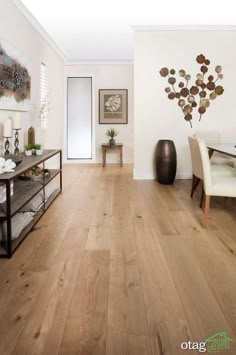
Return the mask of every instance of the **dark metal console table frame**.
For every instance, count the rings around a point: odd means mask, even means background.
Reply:
[[[6,184],[6,202],[0,204],[0,221],[6,221],[7,230],[6,237],[7,235],[6,241],[0,241],[0,257],[6,257],[11,258],[12,255],[44,213],[49,206],[62,190],[62,150],[45,150],[41,156],[24,157],[23,162],[17,166],[14,173],[5,173],[0,176],[0,182]],[[43,191],[43,205],[42,210],[40,210],[29,225],[30,226],[25,227],[20,235],[16,240],[12,240],[12,225],[11,221],[12,217],[34,197],[41,191]],[[45,162],[56,155],[59,154],[60,162],[60,168],[51,170],[49,176],[43,176],[42,181],[40,182],[31,182],[32,190],[24,195],[24,187],[27,187],[28,181],[21,181],[16,179],[26,171],[31,168],[40,164],[43,164],[43,169],[45,169]],[[45,195],[45,186],[58,175],[60,175],[60,187],[54,192],[52,197],[46,202]],[[15,179],[15,185],[16,191],[11,197],[11,182]],[[1,254],[4,249],[5,254]]]

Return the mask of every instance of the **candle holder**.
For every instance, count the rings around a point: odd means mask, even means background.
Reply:
[[[10,144],[9,138],[12,138],[10,137],[5,137],[4,135],[5,140],[6,139],[5,144],[4,148],[5,146],[5,151],[4,155],[9,155],[10,154],[9,150]]]
[[[20,151],[19,150],[19,132],[20,128],[16,129],[12,129],[15,130],[15,134],[14,147],[15,147],[14,151],[14,155],[19,155]]]

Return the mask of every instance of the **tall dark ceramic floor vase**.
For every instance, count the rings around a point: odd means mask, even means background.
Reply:
[[[164,185],[173,184],[176,175],[177,159],[175,146],[173,141],[171,140],[159,140],[156,147],[155,158],[157,179],[160,184],[166,184]]]

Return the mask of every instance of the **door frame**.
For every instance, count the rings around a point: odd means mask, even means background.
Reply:
[[[65,109],[64,110],[64,145],[63,143],[64,148],[63,161],[65,163],[73,163],[86,164],[95,163],[96,161],[95,137],[95,124],[96,126],[95,117],[95,77],[94,73],[79,73],[73,72],[70,74],[65,74],[64,79],[64,85],[65,89],[64,98],[65,96],[64,105]],[[82,159],[84,158],[76,159],[68,158],[68,149],[67,151],[68,143],[68,78],[91,78],[91,111],[92,119],[91,123],[92,127],[91,132],[91,139],[92,159]]]

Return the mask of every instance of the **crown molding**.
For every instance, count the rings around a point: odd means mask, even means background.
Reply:
[[[30,23],[40,34],[43,38],[48,44],[65,63],[67,60],[65,53],[63,51],[54,41],[37,20],[31,13],[24,5],[20,0],[11,0],[13,3],[17,8]]]
[[[236,31],[236,26],[234,25],[146,25],[148,26],[143,25],[141,26],[130,26],[133,28],[134,32],[143,32],[162,31]]]
[[[65,62],[65,66],[116,66],[129,65],[133,65],[135,61],[131,60],[127,60],[111,61],[99,60],[101,61],[91,61],[87,60],[89,61],[67,61]]]

